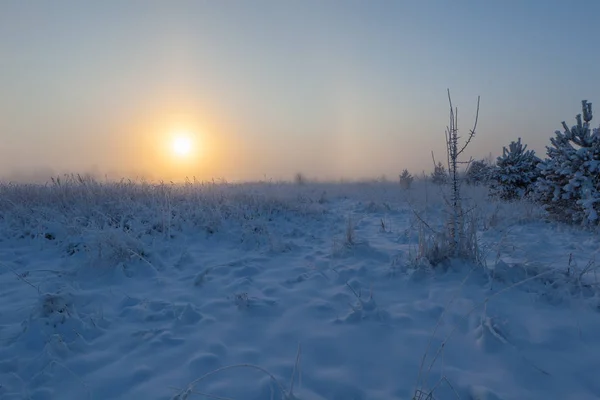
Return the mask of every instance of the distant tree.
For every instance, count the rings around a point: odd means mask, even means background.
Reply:
[[[402,174],[399,175],[399,180],[401,188],[405,190],[410,188],[414,179],[407,169],[404,169],[402,173]]]
[[[430,175],[432,182],[439,185],[448,183],[449,179],[449,176],[445,167],[441,162],[439,162],[434,166],[434,170],[432,174]]]
[[[303,174],[299,172],[295,174],[294,178],[294,182],[298,185],[303,185],[307,183],[307,179],[304,174]]]
[[[535,156],[534,150],[527,150],[527,145],[523,145],[520,137],[517,142],[512,141],[508,148],[504,147],[502,156],[497,158],[496,165],[491,174],[490,192],[492,196],[497,197],[503,200],[513,200],[525,197],[531,193],[534,184],[540,175],[540,173],[537,167],[541,160]]]
[[[537,198],[551,215],[566,221],[588,225],[600,225],[600,129],[590,129],[590,122],[592,118],[592,104],[584,100],[582,104],[583,122],[581,113],[576,116],[577,125],[569,128],[563,120],[562,125],[565,132],[555,131],[555,137],[551,139],[551,146],[547,146],[547,158],[538,166],[541,176],[536,185],[535,192]]]
[[[471,162],[466,172],[465,180],[468,184],[473,185],[486,185],[490,182],[491,175],[493,168],[487,161],[482,159],[483,160],[476,160]]]

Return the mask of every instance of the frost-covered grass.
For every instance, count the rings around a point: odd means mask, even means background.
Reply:
[[[484,188],[464,186],[464,203],[478,257],[471,261],[444,258],[433,260],[432,249],[447,219],[446,188],[416,180],[408,191],[393,182],[317,183],[191,183],[184,185],[94,181],[86,178],[70,177],[46,185],[0,184],[0,399],[152,399],[187,398],[262,399],[411,399],[418,393],[438,399],[498,399],[599,398],[600,386],[596,378],[600,351],[600,301],[596,271],[600,242],[597,233],[546,221],[542,209],[525,202],[501,203],[487,198]]]

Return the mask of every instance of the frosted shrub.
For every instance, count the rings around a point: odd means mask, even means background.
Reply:
[[[522,198],[530,194],[540,174],[537,167],[541,160],[535,154],[534,150],[527,150],[527,145],[523,145],[520,137],[517,142],[512,141],[508,148],[504,147],[502,156],[498,157],[496,165],[491,174],[490,194],[503,200],[514,200]]]
[[[592,104],[584,100],[582,104],[582,113],[576,116],[577,125],[570,128],[562,121],[564,132],[556,130],[555,137],[551,139],[551,146],[547,146],[547,158],[538,166],[541,176],[536,185],[536,197],[551,215],[561,220],[588,225],[598,225],[600,221],[598,214],[600,210],[600,129],[590,130],[590,122],[592,118]]]

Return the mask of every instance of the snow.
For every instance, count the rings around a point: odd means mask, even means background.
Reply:
[[[47,186],[2,185],[0,196],[0,399],[138,399],[211,398],[330,400],[411,399],[417,389],[438,399],[599,399],[598,371],[600,367],[600,301],[595,273],[595,260],[600,251],[600,239],[592,232],[544,220],[542,212],[526,202],[500,203],[486,199],[481,188],[463,188],[480,220],[479,238],[485,265],[473,265],[457,260],[432,268],[417,260],[419,236],[414,210],[433,226],[443,225],[444,205],[439,186],[416,181],[411,190],[402,190],[397,183],[370,182],[335,184],[193,184],[183,187],[83,182]]]

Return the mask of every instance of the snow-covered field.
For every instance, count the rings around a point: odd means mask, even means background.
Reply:
[[[45,186],[9,185],[0,186],[0,399],[169,399],[176,398],[340,400],[412,399],[417,388],[437,399],[600,399],[600,299],[595,272],[600,245],[597,233],[546,221],[537,207],[521,203],[501,204],[487,200],[481,188],[465,188],[477,220],[482,266],[456,260],[433,268],[420,255],[419,240],[430,236],[414,212],[434,229],[444,222],[444,202],[437,187],[418,182],[408,193],[393,183],[372,182],[328,184],[192,184],[185,186],[99,183],[83,180]]]

